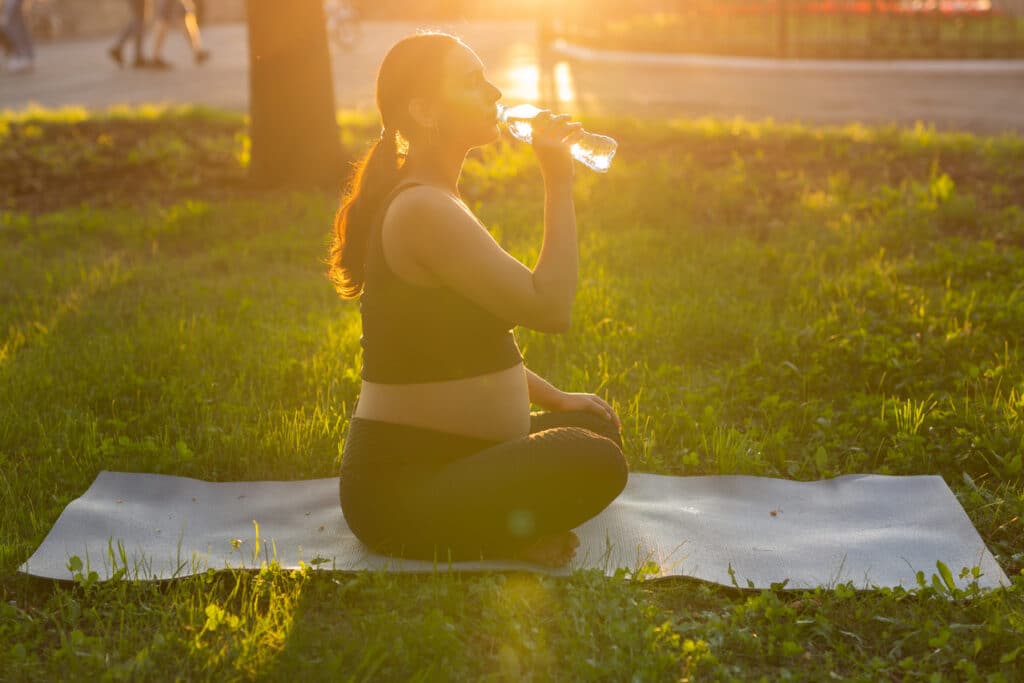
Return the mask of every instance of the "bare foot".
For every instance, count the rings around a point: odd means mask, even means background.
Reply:
[[[575,533],[571,531],[539,537],[536,541],[520,551],[518,558],[550,567],[560,567],[566,565],[572,558],[580,542]]]

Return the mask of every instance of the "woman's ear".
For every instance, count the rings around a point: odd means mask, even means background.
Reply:
[[[436,108],[432,102],[426,98],[420,97],[414,97],[409,101],[408,110],[410,117],[417,126],[423,129],[429,130],[435,127],[437,120],[437,115]]]

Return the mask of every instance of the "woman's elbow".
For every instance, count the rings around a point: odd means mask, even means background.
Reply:
[[[563,333],[568,332],[571,326],[572,319],[573,299],[563,296],[559,297],[550,296],[546,297],[537,297],[528,311],[524,311],[524,315],[519,317],[520,323],[532,329],[546,333]]]
[[[572,315],[571,308],[561,311],[555,312],[544,321],[543,325],[543,329],[538,328],[541,332],[561,334],[567,332],[571,329]]]

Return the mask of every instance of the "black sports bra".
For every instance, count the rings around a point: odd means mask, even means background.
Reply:
[[[389,384],[420,383],[464,378],[495,372],[515,366],[523,360],[511,330],[515,324],[501,319],[449,288],[414,285],[402,279],[389,268],[384,257],[381,234],[384,216],[390,203],[401,191],[419,184],[410,182],[397,185],[382,203],[372,224],[367,247],[364,289],[360,298],[362,325],[361,343],[363,355],[362,378],[368,381]]]

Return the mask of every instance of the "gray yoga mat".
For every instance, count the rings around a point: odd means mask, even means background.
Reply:
[[[209,482],[174,476],[102,471],[85,494],[67,506],[39,548],[20,569],[32,575],[60,579],[73,578],[68,566],[73,555],[104,581],[120,568],[131,579],[166,579],[221,568],[256,568],[274,558],[285,568],[297,568],[300,562],[326,569],[420,572],[455,570],[524,570],[564,576],[574,569],[597,568],[612,577],[620,567],[634,572],[652,561],[658,569],[647,577],[687,576],[722,584],[764,588],[787,580],[786,588],[810,588],[852,582],[856,588],[916,586],[918,570],[930,578],[941,560],[962,587],[969,579],[958,579],[961,568],[980,567],[982,588],[1010,584],[1005,574],[993,558],[950,489],[940,476],[849,475],[822,481],[804,482],[748,476],[679,477],[632,472],[625,490],[607,509],[575,530],[582,541],[574,561],[566,568],[553,569],[518,561],[438,563],[405,560],[373,554],[350,533],[339,508],[337,478],[295,481]]]

